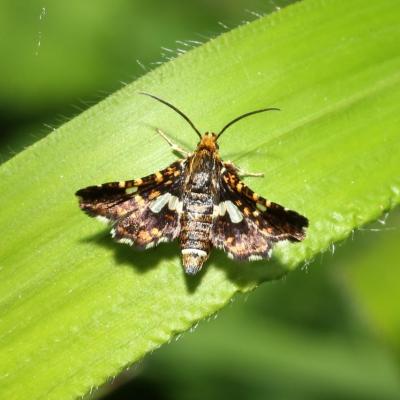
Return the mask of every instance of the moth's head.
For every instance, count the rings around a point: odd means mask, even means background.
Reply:
[[[198,144],[198,150],[205,149],[210,151],[213,152],[218,151],[219,147],[217,143],[217,137],[218,137],[215,133],[211,132],[206,132],[201,138],[200,142]]]

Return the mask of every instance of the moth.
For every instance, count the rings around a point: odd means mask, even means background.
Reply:
[[[176,145],[158,128],[158,133],[171,145],[172,149],[184,156],[162,170],[139,179],[106,183],[81,189],[75,192],[79,199],[80,208],[89,215],[113,224],[111,234],[116,241],[134,246],[139,249],[146,249],[179,238],[184,270],[188,274],[196,274],[208,258],[213,247],[224,250],[232,259],[252,261],[269,258],[274,244],[283,240],[295,242],[302,241],[305,237],[305,230],[308,225],[308,219],[298,213],[262,197],[250,189],[240,178],[242,171],[231,162],[222,160],[219,153],[218,139],[232,125],[242,119],[254,114],[279,109],[267,108],[249,112],[239,116],[225,125],[219,133],[207,132],[202,135],[189,118],[172,104],[154,95],[141,92],[171,108],[187,121],[199,137],[199,142],[195,151],[190,153]]]

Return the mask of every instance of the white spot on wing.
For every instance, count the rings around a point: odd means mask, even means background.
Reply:
[[[261,203],[257,203],[256,206],[261,212],[265,212],[267,208],[262,204]]]
[[[133,245],[133,241],[131,239],[127,238],[121,238],[117,240],[120,243],[124,243],[132,246]]]
[[[138,187],[134,186],[129,188],[128,188],[125,190],[126,194],[130,194],[135,193],[138,189]]]
[[[177,209],[179,205],[179,201],[178,197],[171,195],[171,196],[168,202],[168,208],[171,210],[175,210]]]
[[[219,205],[219,215],[221,216],[225,215],[226,211],[226,207],[225,202],[221,202]]]
[[[110,235],[114,238],[116,234],[115,228],[113,228],[110,233],[112,234]]]
[[[179,201],[176,208],[176,212],[179,214],[181,214],[183,210],[183,202],[181,201]]]
[[[153,200],[150,205],[149,208],[152,212],[157,213],[161,211],[164,206],[168,203],[171,197],[171,195],[170,193],[166,193],[162,195]]]
[[[253,261],[262,260],[263,258],[262,256],[258,255],[252,255],[249,257],[248,258],[249,261]]]
[[[107,217],[101,216],[96,216],[95,218],[101,222],[104,223],[109,223],[110,221]]]
[[[238,207],[228,200],[229,201],[225,201],[225,203],[226,209],[229,215],[232,222],[233,223],[238,223],[242,221],[243,220],[243,216]]]

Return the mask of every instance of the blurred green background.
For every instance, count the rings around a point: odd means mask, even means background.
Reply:
[[[279,281],[265,284],[246,297],[237,297],[233,303],[209,321],[201,323],[193,332],[184,334],[179,340],[161,348],[99,391],[95,396],[110,399],[147,398],[162,399],[207,398],[292,399],[400,399],[399,357],[400,343],[400,309],[398,296],[399,268],[398,254],[400,211],[395,211],[378,222],[355,233],[351,238]],[[287,5],[291,1],[229,0],[163,1],[159,0],[37,1],[19,2],[2,0],[0,4],[0,49],[3,56],[0,65],[0,162],[4,161],[66,121],[114,91],[172,57],[231,28]]]
[[[97,0],[60,2],[56,0],[32,0],[26,1],[0,0],[0,47],[2,58],[0,65],[0,161],[4,161],[28,145],[121,87],[124,82],[131,82],[168,59],[246,21],[254,20],[259,15],[270,12],[291,2],[290,0],[269,1],[255,0],[194,0],[187,2],[176,0],[165,1],[159,0]]]

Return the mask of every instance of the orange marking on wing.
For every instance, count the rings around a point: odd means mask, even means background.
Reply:
[[[158,183],[162,182],[163,180],[164,179],[162,174],[159,171],[154,174],[155,176],[155,181]]]
[[[139,178],[137,179],[135,179],[134,182],[135,186],[139,186],[143,184],[143,179]]]
[[[156,190],[155,190],[151,192],[149,196],[149,199],[152,200],[159,196],[160,195],[160,191]]]
[[[159,229],[155,228],[152,228],[151,233],[151,235],[155,237],[160,237],[161,235],[161,231],[160,233]]]
[[[146,231],[144,230],[140,230],[138,234],[138,239],[143,242],[148,242],[152,240],[152,238],[150,234]]]
[[[143,206],[145,203],[144,199],[139,195],[136,195],[134,198],[137,203],[139,206]]]

